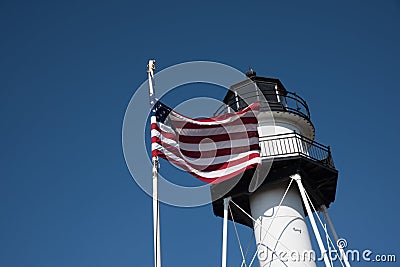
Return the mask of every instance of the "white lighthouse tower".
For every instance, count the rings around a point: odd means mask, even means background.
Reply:
[[[262,169],[257,171],[249,170],[237,179],[229,180],[211,187],[211,192],[213,199],[213,210],[216,215],[224,218],[224,237],[222,266],[226,265],[226,225],[228,219],[253,228],[257,247],[257,255],[260,267],[269,266],[316,266],[315,258],[322,255],[325,266],[332,266],[326,246],[322,240],[313,211],[322,210],[326,213],[326,208],[334,201],[338,176],[338,172],[335,168],[329,146],[323,145],[315,141],[315,129],[311,121],[309,109],[306,101],[296,94],[288,91],[279,79],[269,78],[257,76],[253,69],[246,73],[247,79],[232,86],[223,100],[224,104],[217,113],[222,113],[241,110],[251,103],[259,101],[261,109],[259,116],[259,132],[262,161]],[[310,236],[311,231],[315,234],[318,247],[313,254]],[[306,222],[307,215],[312,227],[309,232]],[[332,226],[331,231],[337,236]],[[350,266],[345,258],[345,265]],[[341,249],[341,255],[345,257]]]

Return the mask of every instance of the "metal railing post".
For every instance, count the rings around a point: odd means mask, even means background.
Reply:
[[[294,92],[293,95],[294,93],[294,97],[296,104],[296,109],[299,113],[300,109],[298,103],[297,93]]]
[[[334,168],[334,164],[333,159],[331,154],[331,150],[330,146],[326,147],[328,148],[328,163],[330,167]]]
[[[237,91],[234,92],[235,96],[236,104],[237,111],[239,111],[239,106],[240,108],[239,104],[239,100]]]

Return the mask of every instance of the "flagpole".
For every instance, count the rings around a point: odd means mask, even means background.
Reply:
[[[153,200],[153,226],[154,248],[154,267],[161,267],[161,257],[160,234],[160,222],[158,190],[158,174],[159,164],[157,156],[153,156],[152,159],[153,188],[153,192],[152,196]],[[154,78],[155,64],[155,60],[149,60],[147,72],[148,72],[149,94],[150,100],[150,104],[153,109],[156,101],[154,87]],[[151,123],[156,123],[156,118],[154,112],[151,118]]]

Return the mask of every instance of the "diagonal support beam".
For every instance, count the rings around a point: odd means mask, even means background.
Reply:
[[[297,184],[304,204],[308,215],[310,220],[311,225],[313,230],[322,256],[323,256],[324,262],[326,267],[332,267],[328,257],[327,251],[325,248],[321,237],[316,223],[309,203],[305,192],[305,189],[301,181],[301,176],[298,174],[296,174],[289,177],[294,180],[295,180]]]
[[[332,233],[337,246],[338,246],[340,253],[341,256],[346,266],[347,267],[351,267],[346,254],[343,247],[339,246],[338,242],[339,238],[336,232],[332,222],[328,213],[328,211],[325,205],[322,205],[321,208],[322,211],[330,229]]]

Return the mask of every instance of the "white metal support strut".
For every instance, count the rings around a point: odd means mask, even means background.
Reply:
[[[325,248],[321,237],[316,223],[309,203],[306,196],[305,189],[301,181],[301,177],[298,173],[289,177],[295,180],[297,184],[304,204],[308,215],[310,220],[311,225],[313,230],[322,256],[323,256],[324,262],[326,267],[332,267],[327,254],[327,250]]]
[[[340,253],[340,255],[344,262],[346,266],[347,267],[351,267],[346,254],[343,247],[338,244],[338,241],[339,239],[332,222],[328,213],[328,211],[325,205],[322,205],[321,208],[322,211],[330,229],[333,235],[335,241]]]
[[[229,203],[231,198],[229,197],[225,198],[224,199],[224,209],[223,228],[223,233],[222,252],[222,267],[226,267],[227,257],[227,233],[228,227],[227,229],[228,217],[228,213]]]

